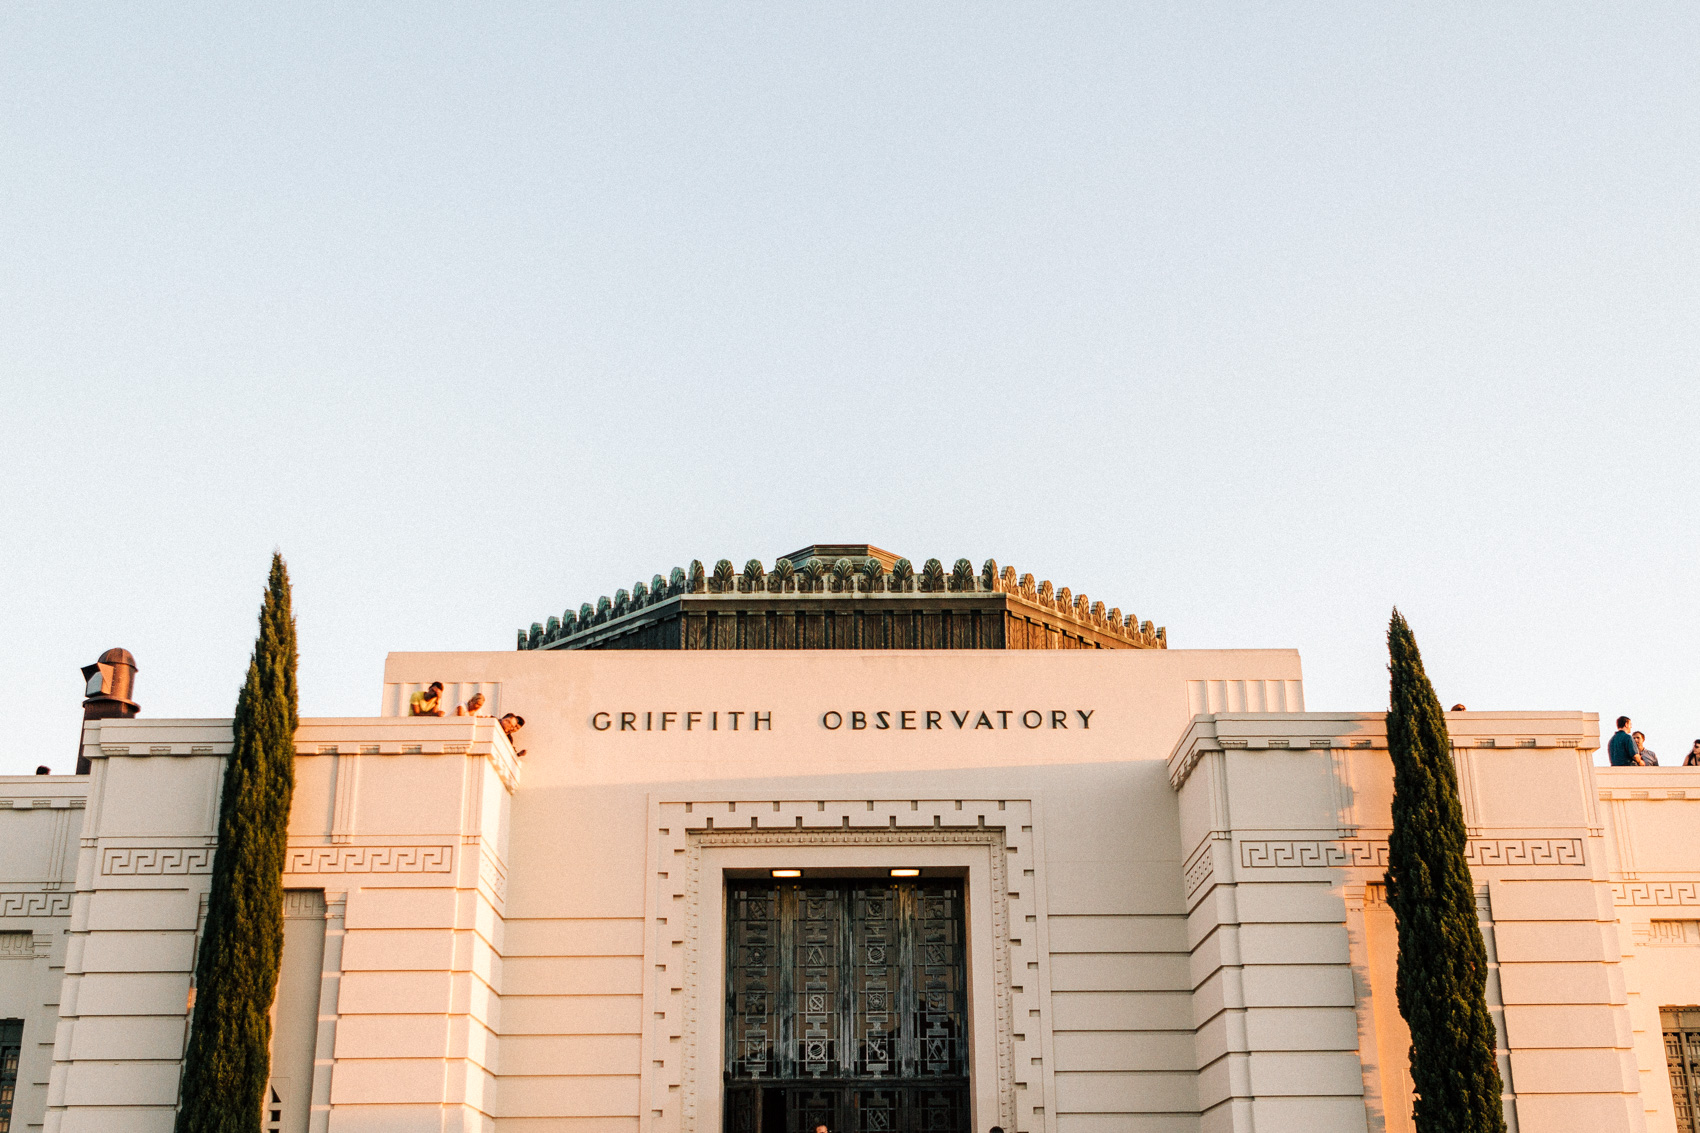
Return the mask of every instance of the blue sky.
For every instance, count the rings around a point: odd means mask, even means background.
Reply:
[[[6,516],[0,558],[0,771],[70,769],[84,664],[113,644],[135,652],[146,715],[228,715],[245,666],[268,555],[280,546],[296,577],[305,714],[376,712],[386,650],[511,648],[515,629],[695,558],[765,559],[815,541],[872,541],[919,560],[992,557],[1167,626],[1174,647],[1299,647],[1313,709],[1385,706],[1384,625],[1395,602],[1410,617],[1442,699],[1476,708],[1631,712],[1667,763],[1700,734],[1700,506],[1700,11],[1690,6],[1021,6],[1009,5],[199,6],[11,4],[0,11],[0,465]]]

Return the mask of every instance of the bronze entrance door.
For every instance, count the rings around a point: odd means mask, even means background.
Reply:
[[[967,1012],[963,891],[957,880],[820,879],[793,882],[729,881],[727,889],[727,1014],[724,1133],[813,1133],[819,1123],[833,1133],[969,1133]]]

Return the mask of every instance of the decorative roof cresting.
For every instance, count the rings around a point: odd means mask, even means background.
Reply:
[[[1088,599],[1086,594],[1073,595],[1067,587],[1055,591],[1050,581],[1036,581],[1032,573],[1017,575],[1015,569],[988,559],[977,573],[969,559],[958,559],[948,572],[939,559],[928,559],[917,572],[908,558],[898,558],[888,572],[879,558],[867,557],[858,565],[844,556],[830,562],[814,557],[799,563],[781,557],[767,570],[759,559],[749,559],[740,572],[729,559],[720,559],[709,572],[698,559],[687,568],[674,567],[666,579],[659,575],[599,599],[594,607],[588,603],[518,632],[518,650],[546,648],[651,606],[685,595],[849,595],[875,597],[918,593],[1002,593],[1143,648],[1167,648],[1166,629]]]

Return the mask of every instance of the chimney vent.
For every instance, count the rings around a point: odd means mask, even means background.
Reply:
[[[137,669],[133,656],[124,648],[112,648],[102,654],[96,663],[82,668],[81,673],[86,680],[83,721],[133,718],[139,713],[140,706],[132,698],[134,680]],[[90,774],[90,762],[83,754],[80,734],[75,774]]]

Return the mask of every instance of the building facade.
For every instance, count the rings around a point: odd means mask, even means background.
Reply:
[[[295,1132],[774,1133],[791,1130],[1080,1133],[1411,1130],[1407,1034],[1394,1002],[1395,935],[1383,888],[1392,781],[1382,714],[1306,712],[1297,653],[1134,648],[941,650],[585,649],[390,655],[377,716],[301,721],[286,881],[286,937],[265,1128]],[[1594,767],[1598,722],[1586,713],[1450,713],[1512,1130],[1691,1130],[1700,1046],[1700,771]],[[8,1129],[74,1133],[168,1130],[173,1122],[230,725],[227,720],[91,719],[82,736],[89,775],[6,778],[0,818],[0,1041],[13,1076]],[[493,716],[518,711],[527,722],[511,744],[493,718],[405,716],[410,695],[437,680],[450,709],[481,692]]]

